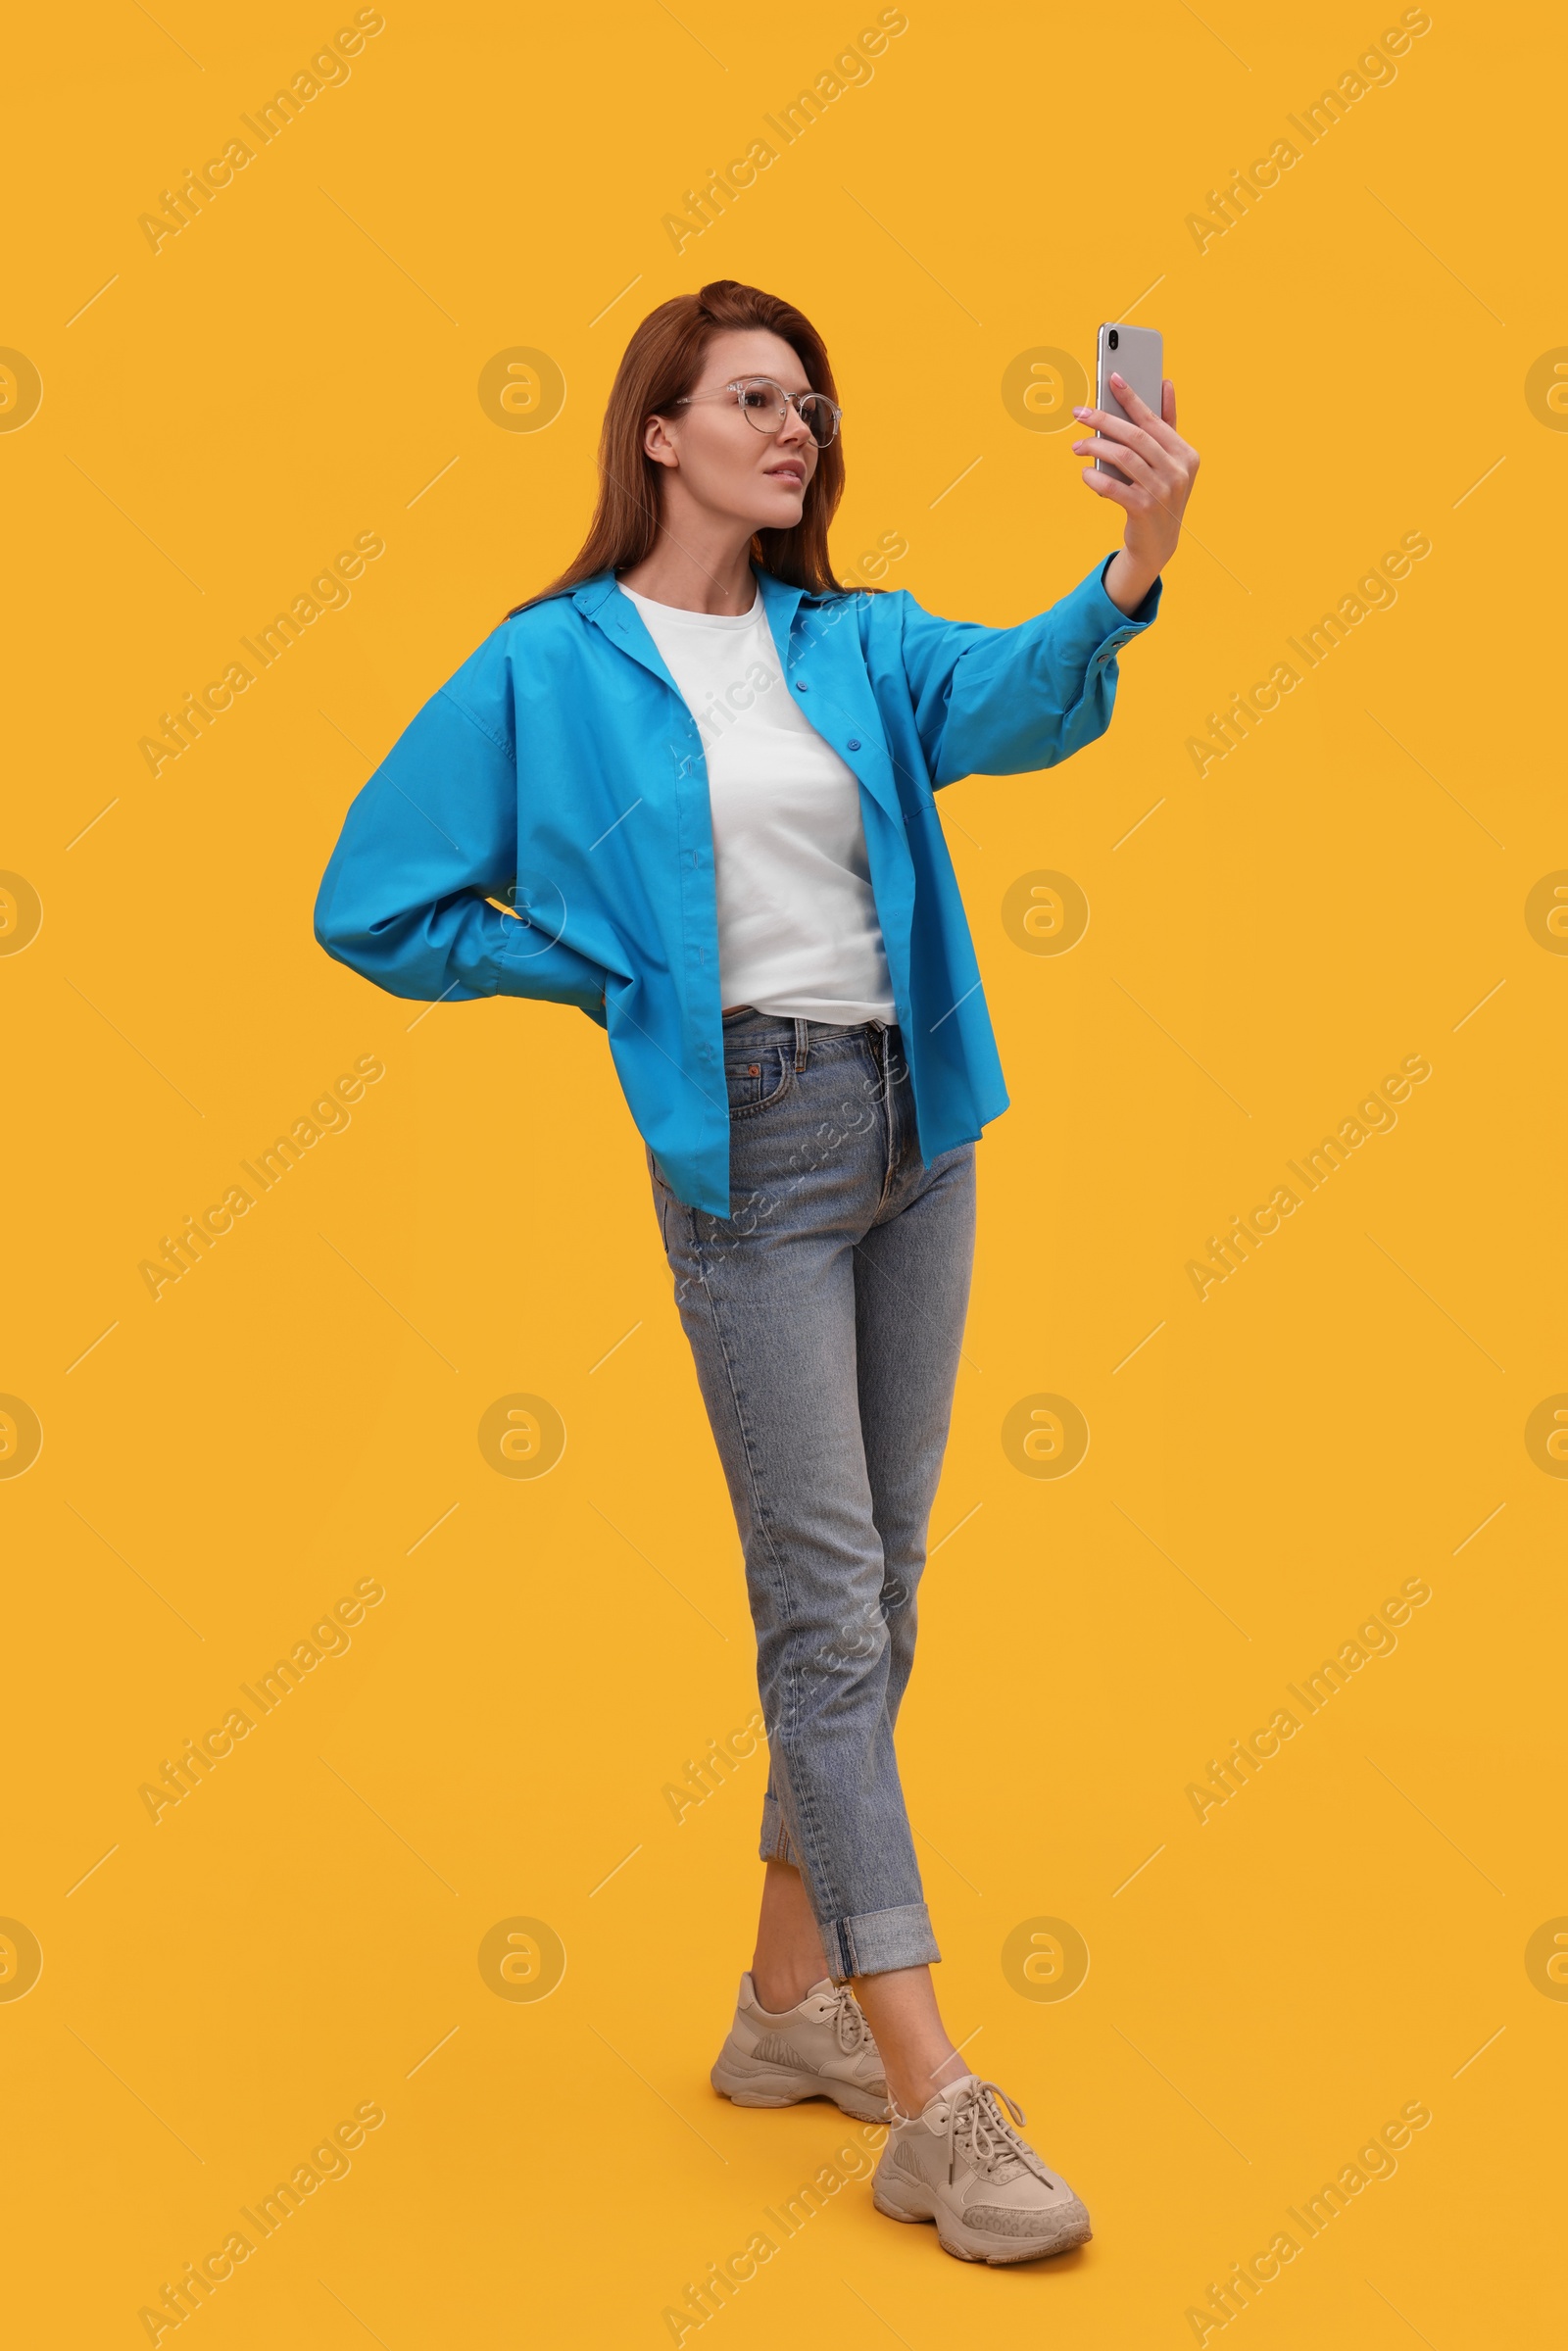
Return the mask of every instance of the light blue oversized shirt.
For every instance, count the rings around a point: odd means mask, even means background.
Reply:
[[[729,1148],[712,841],[706,763],[697,727],[637,612],[609,570],[502,623],[426,703],[353,802],[318,895],[315,934],[328,953],[395,996],[434,1002],[513,995],[575,1004],[604,1027],[631,1114],[678,1200],[721,1217],[730,1215]],[[808,594],[758,568],[759,588],[791,695],[858,779],[868,860],[925,1161],[978,1135],[1008,1102],[962,903],[935,805],[935,790],[973,773],[1009,774],[1050,768],[1105,731],[1115,699],[1118,650],[1156,616],[1160,582],[1130,619],[1106,596],[1102,563],[1053,608],[1008,629],[946,620],[927,612],[907,592]],[[515,881],[516,920],[491,904]]]

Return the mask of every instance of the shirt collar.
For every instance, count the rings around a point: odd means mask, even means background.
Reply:
[[[766,616],[776,642],[787,643],[797,610],[807,591],[785,582],[754,563],[751,566],[758,579]],[[584,582],[572,594],[573,605],[588,618],[597,616],[617,586],[613,570],[608,567]]]

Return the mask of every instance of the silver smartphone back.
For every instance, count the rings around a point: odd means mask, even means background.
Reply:
[[[1157,416],[1161,412],[1163,365],[1162,336],[1158,330],[1102,322],[1098,337],[1097,405],[1107,414],[1125,418],[1126,412],[1109,388],[1109,375],[1115,369]],[[1128,478],[1119,468],[1101,458],[1096,467],[1124,482]]]

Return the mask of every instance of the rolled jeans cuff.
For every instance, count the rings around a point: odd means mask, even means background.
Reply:
[[[840,1983],[852,1978],[938,1962],[942,1955],[933,1934],[926,1905],[922,1902],[850,1918],[818,1922],[832,1979]]]
[[[818,1923],[832,1978],[837,1982],[895,1969],[940,1962],[942,1956],[931,1927],[927,1906],[922,1902],[856,1917]],[[760,1854],[762,1861],[779,1861],[801,1870],[800,1858],[790,1839],[777,1797],[769,1791],[763,1799]]]

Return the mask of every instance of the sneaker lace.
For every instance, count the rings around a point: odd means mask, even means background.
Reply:
[[[1049,2178],[1045,2165],[1013,2127],[1028,2120],[1022,2108],[994,2082],[974,2080],[956,2092],[948,2109],[949,2183],[955,2180],[956,2158],[959,2148],[982,2176],[992,2180],[1006,2180],[1024,2169],[1043,2180]]]
[[[854,2055],[871,2038],[869,2025],[858,2003],[847,1986],[838,1985],[822,1995],[824,2006],[822,2021],[833,2025],[840,2049],[846,2055]]]

